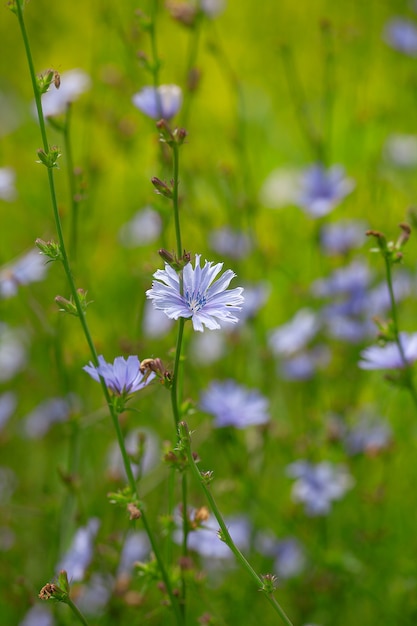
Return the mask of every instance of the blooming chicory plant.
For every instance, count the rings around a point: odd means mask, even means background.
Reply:
[[[169,120],[174,117],[181,107],[182,101],[182,92],[180,87],[176,85],[161,85],[157,88],[149,86],[144,87],[141,91],[133,95],[132,101],[135,106],[146,115],[151,118],[157,120],[161,119]]]
[[[338,166],[333,166],[326,170],[321,164],[317,164],[310,167],[305,170],[301,180],[301,187],[297,203],[306,213],[315,218],[319,218],[331,212],[339,202],[343,200],[353,189],[355,185],[353,181],[345,177],[344,167]]]
[[[242,294],[243,288],[228,289],[231,280],[236,276],[232,270],[226,270],[220,278],[216,279],[222,268],[222,263],[214,263],[206,261],[204,267],[200,268],[200,255],[196,255],[194,269],[190,262],[185,265],[181,276],[169,265],[165,263],[165,269],[155,271],[152,287],[146,293],[147,297],[151,299],[156,309],[162,310],[170,319],[191,318],[194,330],[204,332],[204,326],[211,330],[222,328],[218,321],[224,322],[237,323],[238,319],[234,313],[240,311],[244,300]]]
[[[404,359],[401,353],[398,344],[394,342],[389,342],[382,346],[371,346],[362,351],[360,355],[362,360],[358,364],[361,369],[375,370],[384,369],[402,369],[417,360],[417,333],[410,334],[403,332],[399,334],[399,338],[403,351]]]
[[[99,365],[95,366],[92,362],[82,368],[95,380],[100,383],[100,377],[103,378],[108,389],[116,396],[126,399],[131,394],[144,388],[155,376],[154,372],[144,374],[141,370],[141,364],[137,356],[129,356],[126,360],[122,357],[116,357],[113,364],[107,363],[101,354],[98,358]]]
[[[231,380],[228,380],[223,382],[217,381],[212,382],[208,389],[202,394],[200,402],[200,409],[215,416],[215,427],[222,427],[231,426],[240,429],[253,425],[259,425],[267,423],[270,420],[268,400],[257,391],[248,389]]]

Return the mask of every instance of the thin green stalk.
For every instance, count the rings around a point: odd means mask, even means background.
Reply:
[[[97,354],[75,284],[68,259],[57,202],[52,168],[48,167],[47,169],[51,200],[62,258],[62,262],[69,285],[71,293],[84,334],[91,353],[93,363],[97,366],[98,362]],[[23,11],[19,1],[16,2],[17,15],[27,57],[39,121],[44,149],[47,154],[49,150],[45,121],[42,108],[41,99],[36,80],[36,76],[28,37],[23,17]],[[115,430],[125,470],[132,493],[137,495],[137,487],[125,445],[117,413],[112,403],[111,397],[104,380],[101,376],[100,381]],[[172,587],[150,525],[142,509],[142,520],[160,569],[163,580],[179,625],[184,624],[179,608],[178,602],[173,593]]]
[[[180,318],[179,321],[175,359],[171,392],[171,400],[174,417],[175,421],[176,429],[177,430],[180,419],[181,419],[180,412],[178,396],[178,385],[179,373],[181,354],[183,334],[185,322],[185,318]]]
[[[293,626],[291,621],[275,598],[268,592],[264,589],[264,582],[261,578],[255,571],[235,544],[230,534],[213,496],[204,478],[201,474],[192,455],[190,442],[188,442],[186,449],[189,465],[193,474],[198,481],[204,492],[210,507],[220,527],[223,540],[228,546],[238,561],[255,583],[258,589],[263,592],[267,600],[286,626]]]
[[[394,337],[404,366],[404,370],[406,378],[406,385],[409,390],[416,408],[417,408],[417,393],[413,381],[411,369],[405,355],[403,346],[400,340],[399,331],[397,308],[393,287],[391,264],[390,259],[384,254],[387,282],[390,298],[392,319],[394,332]]]
[[[68,595],[66,600],[65,603],[69,606],[80,623],[84,626],[89,626],[89,625],[86,619],[76,605],[71,599],[69,595]]]

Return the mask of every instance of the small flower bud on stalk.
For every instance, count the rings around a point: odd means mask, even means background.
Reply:
[[[58,168],[57,162],[61,154],[57,146],[51,146],[47,152],[40,148],[37,152],[39,159],[37,163],[43,164],[49,169],[54,168],[54,167]]]
[[[155,188],[155,192],[158,194],[163,196],[169,199],[173,199],[173,181],[170,182],[170,186],[156,177],[154,177],[150,180]]]
[[[60,260],[62,259],[62,254],[61,249],[58,243],[51,241],[46,242],[39,238],[35,240],[36,247],[40,250],[41,254],[48,256],[51,261]]]
[[[179,258],[173,253],[168,252],[166,249],[160,249],[158,252],[162,259],[170,266],[176,271],[180,271],[190,262],[191,256],[190,252],[183,251],[183,255]]]

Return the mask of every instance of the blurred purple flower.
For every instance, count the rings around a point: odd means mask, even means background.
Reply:
[[[293,537],[289,537],[278,540],[272,534],[259,533],[256,538],[256,545],[260,553],[268,557],[273,557],[275,560],[274,571],[280,579],[288,579],[297,576],[304,570],[306,563],[306,559],[303,547],[299,541]]]
[[[83,614],[90,616],[101,616],[112,594],[114,586],[114,581],[111,575],[94,572],[86,585],[83,585],[77,597],[77,606]]]
[[[359,260],[355,260],[347,266],[336,269],[329,277],[318,279],[313,282],[311,290],[314,296],[319,297],[331,297],[341,294],[356,294],[361,297],[366,294],[371,280],[371,273],[367,265]]]
[[[384,281],[368,292],[365,304],[366,310],[370,316],[381,315],[391,309],[391,300],[389,290],[386,282]],[[395,300],[397,304],[411,294],[413,285],[409,272],[399,270],[395,275],[393,282],[393,289]]]
[[[411,135],[397,134],[391,136],[386,140],[384,148],[384,154],[387,160],[394,165],[400,168],[413,168],[417,166],[417,135]]]
[[[16,176],[15,172],[12,168],[8,167],[0,168],[0,199],[5,201],[10,202],[14,201],[17,195],[15,187],[15,182]]]
[[[294,501],[303,503],[305,507],[305,511],[307,515],[312,516],[325,515],[330,512],[332,501],[341,499],[348,489],[352,487],[353,480],[344,466],[336,465],[326,461],[314,464],[304,460],[300,460],[288,465],[286,471],[288,476],[296,479],[292,489],[292,496]]]
[[[269,335],[268,342],[269,347],[275,355],[282,355],[289,356],[304,348],[315,336],[320,328],[320,322],[316,313],[310,309],[306,308],[298,311],[290,321],[283,325],[271,331]]]
[[[119,239],[122,245],[127,248],[133,248],[151,243],[159,237],[162,227],[162,221],[159,213],[150,207],[145,207],[136,213],[131,220],[123,225],[119,231]]]
[[[361,359],[357,365],[362,369],[374,370],[385,369],[401,369],[417,360],[417,333],[410,334],[405,332],[399,333],[399,339],[405,356],[406,364],[404,364],[398,345],[394,342],[389,342],[382,346],[372,346],[365,349],[360,353]]]
[[[237,313],[238,321],[239,319],[238,325],[242,325],[249,319],[254,318],[260,308],[262,308],[268,299],[270,294],[271,288],[270,284],[266,282],[261,282],[251,285],[244,285],[244,301],[242,305],[241,311]]]
[[[53,424],[66,422],[72,410],[75,400],[74,396],[70,395],[66,398],[52,398],[44,401],[34,409],[24,418],[23,425],[23,431],[27,438],[38,439],[45,435]]]
[[[117,573],[118,576],[125,575],[131,575],[135,562],[145,560],[149,554],[151,549],[148,537],[144,531],[129,531],[124,542],[120,557]]]
[[[232,426],[239,429],[242,429],[252,425],[258,425],[267,423],[270,419],[269,410],[269,401],[256,390],[250,390],[238,384],[233,380],[227,380],[222,382],[218,381],[213,381],[207,390],[202,393],[200,401],[200,408],[215,417],[215,427],[223,427]]]
[[[54,618],[51,612],[47,607],[40,605],[35,604],[28,610],[24,617],[22,621],[20,621],[18,626],[54,626],[55,622]]]
[[[65,555],[60,561],[56,568],[57,572],[64,569],[68,575],[68,579],[74,581],[83,581],[86,570],[92,560],[93,552],[93,543],[99,529],[100,523],[99,518],[90,518],[86,526],[79,528],[76,532],[70,547]]]
[[[310,167],[305,170],[301,180],[301,188],[298,197],[297,203],[307,213],[313,217],[321,217],[331,212],[354,188],[355,184],[351,179],[345,177],[344,167],[338,166],[333,166],[326,170],[321,164],[317,164]]]
[[[12,329],[0,321],[0,382],[4,382],[10,380],[15,374],[23,369],[26,364],[27,358],[27,352],[24,340],[24,335],[20,329]]]
[[[96,381],[100,383],[100,376],[103,378],[106,385],[110,391],[119,396],[123,396],[131,394],[146,387],[149,382],[155,378],[155,373],[151,372],[149,375],[141,373],[140,368],[141,364],[137,356],[129,356],[127,360],[122,357],[116,357],[113,364],[110,364],[105,361],[104,357],[100,355],[98,359],[100,365],[96,366],[91,362],[82,368]]]
[[[50,117],[58,115],[65,114],[69,104],[75,101],[81,95],[90,88],[91,80],[88,74],[82,70],[78,69],[74,69],[60,74],[60,85],[58,90],[52,82],[48,92],[42,95],[42,108],[45,117]]]
[[[234,259],[243,259],[248,255],[252,248],[251,239],[247,233],[226,226],[210,232],[209,239],[211,248],[219,254],[227,256]]]
[[[323,345],[317,345],[308,351],[303,351],[283,359],[279,364],[278,373],[282,379],[290,381],[302,381],[311,379],[317,370],[324,368],[330,363],[331,353],[328,347]]]
[[[211,330],[222,328],[218,321],[235,323],[239,320],[233,313],[240,311],[244,300],[242,295],[243,289],[239,287],[228,290],[228,286],[235,275],[231,270],[226,270],[219,279],[214,280],[223,267],[222,263],[214,263],[206,261],[204,267],[200,268],[200,255],[196,255],[195,262],[195,269],[190,262],[184,267],[181,282],[179,275],[167,263],[165,269],[155,272],[152,287],[146,293],[147,297],[152,300],[156,309],[163,310],[169,318],[176,319],[180,317],[192,319],[194,330],[204,332],[204,326]]]
[[[125,447],[128,454],[132,461],[131,466],[135,478],[148,472],[157,465],[160,459],[160,441],[156,434],[151,430],[144,428],[135,428],[127,433],[125,440]],[[126,477],[124,465],[119,445],[115,441],[111,447],[108,456],[107,468],[110,475],[113,480],[119,480]]]
[[[135,106],[146,115],[151,118],[157,120],[162,119],[169,120],[176,115],[180,108],[182,103],[182,92],[179,86],[173,85],[162,85],[157,88],[150,86],[145,87],[139,92],[133,95],[132,101]]]
[[[364,242],[366,238],[365,234],[367,227],[365,222],[358,220],[341,220],[335,223],[323,225],[320,231],[320,241],[323,249],[328,255],[337,254],[344,254],[353,248],[361,246]]]
[[[413,21],[400,17],[396,17],[391,19],[386,25],[384,29],[384,39],[391,47],[409,56],[417,56],[417,28]]]
[[[32,250],[16,260],[12,263],[0,268],[0,298],[6,299],[16,295],[19,286],[41,281],[45,276],[48,268],[44,257],[36,250]]]
[[[6,424],[15,410],[17,403],[17,399],[16,394],[11,391],[1,393],[0,398],[0,431]]]
[[[392,440],[392,432],[390,427],[385,421],[367,418],[362,418],[360,422],[349,430],[344,437],[344,444],[349,455],[353,455],[362,453],[369,454],[374,454],[384,449],[388,448]]]

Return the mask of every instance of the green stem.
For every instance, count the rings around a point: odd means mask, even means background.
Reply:
[[[47,169],[51,200],[62,258],[62,262],[85,338],[89,347],[94,365],[98,366],[98,359],[97,354],[75,284],[68,259],[57,202],[52,168]],[[16,1],[17,15],[25,48],[34,94],[45,153],[49,151],[45,121],[42,108],[41,99],[36,80],[36,76],[28,37],[24,21],[22,8],[19,1]],[[104,379],[100,377],[101,386],[109,409],[122,457],[125,470],[132,493],[138,496],[136,483],[126,449],[122,432],[119,422],[117,413],[113,405],[109,391],[106,386]],[[166,589],[179,626],[183,625],[183,620],[179,608],[178,602],[173,593],[172,587],[151,529],[143,510],[141,510],[143,523],[159,566]]]
[[[185,318],[180,318],[179,322],[177,340],[174,368],[172,384],[171,391],[171,400],[175,423],[177,431],[180,418],[181,420],[180,412],[178,396],[178,384],[181,354],[183,334],[185,322]]]
[[[259,590],[263,592],[267,600],[286,626],[294,626],[280,605],[274,597],[264,589],[264,583],[259,575],[255,571],[247,560],[235,544],[230,534],[218,507],[212,494],[198,468],[192,454],[190,443],[187,444],[187,454],[189,465],[193,474],[200,484],[204,492],[210,507],[220,527],[223,541],[226,543],[240,564],[256,584]]]
[[[66,600],[65,603],[69,606],[76,617],[80,623],[84,626],[89,626],[87,621],[76,605],[71,599],[69,595],[68,595]]]

